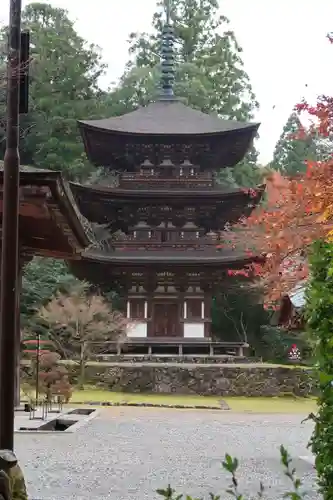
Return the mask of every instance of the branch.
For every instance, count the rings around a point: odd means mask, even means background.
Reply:
[[[241,317],[240,321],[244,336],[244,339],[243,339],[236,321],[232,316],[228,315],[225,308],[223,308],[223,313],[228,320],[232,322],[236,331],[236,332],[240,339],[247,343],[247,335],[243,322],[243,312],[241,312]],[[223,297],[226,302],[226,295],[224,294],[223,293]]]

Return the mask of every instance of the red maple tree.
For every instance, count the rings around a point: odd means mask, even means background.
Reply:
[[[249,218],[242,220],[231,235],[235,247],[245,241],[252,243],[245,245],[247,253],[265,255],[265,262],[261,264],[253,264],[246,269],[230,273],[247,275],[254,274],[260,277],[266,293],[267,302],[271,304],[275,303],[297,283],[307,278],[308,274],[308,249],[312,242],[318,239],[329,238],[333,235],[333,154],[324,161],[308,161],[306,173],[292,178],[287,178],[276,172],[270,174],[266,180],[266,196],[264,201],[252,214]],[[311,106],[304,101],[295,107],[301,113],[306,113],[312,118],[311,123],[306,133],[313,134],[324,140],[330,140],[333,132],[333,98],[325,96],[319,96],[316,106]],[[304,127],[301,132],[304,137]]]
[[[256,208],[250,217],[241,221],[235,232],[231,232],[232,246],[238,246],[244,241],[252,243],[245,246],[248,253],[265,255],[265,263],[249,265],[245,270],[230,271],[231,274],[240,274],[244,276],[259,276],[265,289],[267,302],[271,304],[277,301],[300,281],[308,277],[308,262],[307,258],[309,247],[314,240],[325,238],[330,240],[333,236],[333,153],[324,161],[308,161],[306,173],[293,178],[287,178],[276,172],[270,174],[266,180],[266,200],[260,207]],[[333,97],[321,95],[314,106],[304,101],[295,107],[299,114],[306,114],[310,124],[308,128],[303,127],[299,132],[299,139],[305,139],[308,133],[319,140],[331,142],[333,135]],[[329,41],[333,44],[333,34],[327,34]]]

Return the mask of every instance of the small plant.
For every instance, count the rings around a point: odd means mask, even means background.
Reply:
[[[287,450],[281,445],[280,450],[281,463],[285,474],[291,482],[292,490],[287,492],[283,496],[283,498],[288,498],[292,500],[303,500],[305,497],[305,492],[300,489],[302,485],[300,479],[296,477],[296,471],[291,465],[292,460]],[[231,483],[228,489],[224,490],[226,494],[237,500],[249,500],[240,492],[237,474],[239,463],[237,458],[232,458],[230,455],[226,454],[221,467],[231,475]],[[166,500],[204,500],[202,499],[194,498],[188,495],[178,494],[170,485],[165,489],[160,489],[156,492]],[[224,500],[225,496],[219,494],[209,493],[209,500]],[[264,494],[265,490],[264,485],[260,482],[257,498],[264,498]]]

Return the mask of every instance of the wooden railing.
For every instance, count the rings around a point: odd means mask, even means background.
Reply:
[[[148,240],[130,239],[112,242],[109,245],[115,249],[134,250],[151,250],[149,251],[158,250],[186,250],[193,249],[195,250],[216,247],[216,241],[209,238],[201,239],[193,239],[163,242],[153,238]]]
[[[152,188],[163,189],[175,188],[178,189],[190,189],[194,188],[201,189],[206,188],[208,189],[214,187],[214,180],[209,174],[200,174],[192,176],[181,176],[173,178],[160,177],[152,175],[150,176],[133,173],[134,174],[126,173],[121,175],[119,182],[119,187],[125,189],[148,189]]]
[[[182,338],[178,337],[172,338],[164,338],[149,337],[145,338],[128,338],[121,344],[116,341],[108,341],[103,344],[107,352],[97,355],[96,358],[102,361],[107,361],[112,360],[112,356],[124,354],[132,354],[136,347],[144,347],[146,354],[154,356],[159,356],[158,347],[164,346],[165,347],[175,348],[179,356],[183,356],[187,351],[186,347],[190,347],[191,351],[196,350],[210,356],[218,355],[244,357],[245,351],[250,346],[245,342],[222,342],[214,341],[209,338],[196,339],[192,338]]]

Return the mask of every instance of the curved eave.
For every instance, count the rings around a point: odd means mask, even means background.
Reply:
[[[234,201],[235,205],[241,201],[245,206],[251,202],[255,205],[259,203],[265,190],[265,185],[258,186],[255,190],[256,194],[251,191],[241,189],[226,191],[220,189],[210,190],[184,190],[159,190],[155,189],[147,190],[123,190],[116,188],[112,188],[93,186],[86,186],[79,184],[71,183],[71,188],[81,212],[90,222],[105,223],[105,218],[103,209],[99,210],[97,215],[94,205],[105,206],[105,213],[107,213],[107,207],[122,207],[132,205],[134,209],[142,204],[146,205],[150,203],[154,204],[159,203],[164,206],[167,201],[177,203],[177,202],[192,203],[195,201],[200,204],[225,201],[230,204]]]
[[[187,198],[189,199],[198,198],[198,196],[221,200],[221,199],[244,198],[242,197],[251,198],[250,191],[254,191],[249,189],[236,189],[225,191],[222,189],[167,189],[158,189],[154,188],[148,189],[123,189],[104,186],[83,185],[78,183],[70,182],[70,187],[75,195],[79,194],[83,196],[93,196],[101,197],[101,199],[108,199],[108,201],[120,199],[124,200],[131,199],[150,198],[156,201],[156,199],[161,199],[161,202],[165,203],[165,196],[171,199],[176,198]],[[258,194],[262,195],[265,189],[265,185],[263,184],[254,189]]]
[[[61,172],[57,171],[31,169],[24,166],[20,171],[20,187],[27,190],[23,195],[24,203],[29,203],[29,199],[33,200],[36,188],[43,191],[36,194],[37,198],[44,195],[45,201],[45,205],[50,208],[50,224],[59,225],[65,224],[68,229],[64,235],[72,249],[72,253],[73,259],[84,250],[92,243],[88,237],[82,224],[79,211],[68,185],[62,177]],[[32,239],[37,241],[39,229],[38,220],[35,224],[36,235],[31,235]],[[0,183],[3,187],[3,170],[0,170]],[[39,248],[33,248],[30,250],[34,253]],[[51,216],[51,212],[56,215],[56,220]],[[29,252],[29,248],[25,248],[25,251]],[[66,258],[71,257],[66,254]],[[46,188],[45,192],[42,188]]]
[[[198,131],[189,133],[185,128],[183,130],[176,133],[172,130],[159,131],[158,133],[155,131],[144,132],[136,131],[130,131],[108,128],[102,126],[98,124],[99,120],[88,121],[80,120],[77,122],[82,135],[86,132],[91,131],[110,135],[132,137],[142,137],[146,138],[149,137],[154,138],[175,136],[185,138],[210,137],[223,136],[233,134],[238,134],[246,131],[250,134],[256,133],[261,123],[245,123],[239,122],[242,124],[238,129],[237,127],[227,130],[218,130],[203,132]]]
[[[112,146],[107,155],[101,152],[101,144],[110,142],[127,144],[132,143],[144,144],[149,142],[150,144],[183,143],[187,145],[194,145],[201,142],[210,142],[215,144],[215,150],[219,149],[218,143],[219,139],[224,142],[223,151],[225,158],[232,157],[232,161],[225,160],[221,163],[221,167],[233,167],[242,160],[256,136],[260,123],[247,124],[238,129],[225,130],[221,131],[189,133],[185,131],[177,134],[173,132],[159,133],[128,132],[103,128],[99,126],[94,126],[89,122],[78,122],[79,128],[84,144],[86,154],[91,163],[97,166],[110,167],[117,163],[116,158],[119,154],[113,155]],[[233,151],[233,144],[237,142],[239,143],[237,151]],[[125,148],[120,156],[126,156]],[[227,139],[227,146],[224,144]]]
[[[119,266],[124,267],[137,266],[150,268],[168,265],[179,265],[183,267],[201,266],[208,267],[240,268],[253,262],[258,262],[263,260],[263,256],[248,256],[243,254],[213,255],[207,255],[203,252],[198,255],[192,255],[188,252],[181,252],[185,255],[172,255],[171,251],[168,255],[166,251],[162,256],[160,252],[144,252],[144,255],[135,255],[134,250],[130,256],[129,252],[116,253],[85,252],[82,256],[82,264],[87,263],[95,263],[102,265],[114,267]]]
[[[72,194],[68,185],[60,175],[57,184],[56,189],[56,193],[58,197],[59,205],[62,209],[63,214],[65,215],[81,250],[82,251],[92,244],[92,242],[88,236],[81,220],[80,215],[79,209],[76,204],[73,194]]]

